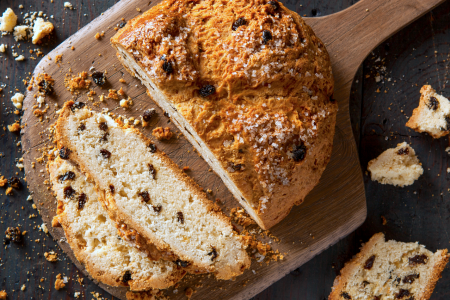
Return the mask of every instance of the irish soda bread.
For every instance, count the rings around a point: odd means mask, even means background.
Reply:
[[[418,132],[426,132],[434,138],[439,138],[446,135],[450,132],[450,103],[448,99],[443,96],[437,94],[435,90],[429,85],[424,85],[420,91],[421,95],[419,105],[413,112],[411,117],[405,125]]]
[[[150,260],[145,253],[139,251],[119,237],[115,225],[110,219],[100,203],[93,183],[89,182],[83,174],[72,164],[58,157],[55,161],[49,162],[49,171],[53,189],[56,194],[58,202],[58,214],[54,220],[63,227],[68,242],[77,258],[86,268],[93,278],[103,283],[113,286],[129,286],[131,290],[145,290],[153,288],[166,288],[178,282],[186,272],[173,262],[161,260],[157,261]]]
[[[56,127],[56,135],[61,157],[71,159],[79,165],[80,169],[93,179],[100,193],[99,197],[112,220],[116,222],[120,230],[127,231],[130,227],[151,244],[155,245],[160,251],[173,253],[175,262],[182,267],[191,267],[190,271],[215,273],[218,279],[229,279],[241,274],[250,265],[250,259],[244,248],[243,238],[234,232],[230,220],[218,210],[207,198],[205,193],[165,155],[156,149],[155,145],[134,128],[122,128],[109,116],[88,110],[83,103],[68,101],[62,109]]]
[[[383,184],[389,184],[402,187],[410,185],[423,174],[423,169],[415,153],[414,149],[405,142],[398,144],[396,148],[392,148],[385,151],[376,158],[370,161],[367,168],[371,175],[371,179],[375,181],[375,180]]]
[[[340,274],[335,280],[329,300],[394,300],[398,299],[409,300],[424,300],[429,299],[438,280],[449,259],[446,248],[433,253],[417,243],[402,243],[391,240],[386,242],[383,233],[377,233],[361,249],[355,257],[345,265]]]
[[[111,43],[117,49],[119,58],[131,74],[140,79],[153,99],[165,111],[169,114],[172,120],[202,155],[252,217],[262,228],[267,229],[281,221],[289,212],[294,204],[300,204],[308,193],[318,182],[330,158],[335,127],[337,104],[332,98],[334,82],[329,57],[324,45],[298,15],[284,7],[280,2],[264,0],[237,0],[224,2],[209,0],[166,0],[132,20],[112,38]]]

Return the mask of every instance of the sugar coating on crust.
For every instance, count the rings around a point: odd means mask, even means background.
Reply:
[[[330,100],[334,84],[329,57],[324,45],[298,15],[287,9],[279,2],[258,0],[250,1],[238,0],[225,3],[210,0],[200,1],[181,1],[169,0],[161,3],[140,16],[132,20],[112,38],[112,43],[118,50],[119,57],[131,73],[141,79],[156,102],[173,116],[175,123],[212,166],[245,207],[255,212],[249,212],[264,227],[272,226],[288,213],[294,203],[300,204],[305,196],[317,183],[329,159],[332,147],[337,104]],[[304,147],[305,155],[294,155],[295,151]],[[269,214],[268,220],[264,220],[264,214]],[[190,134],[198,141],[190,140]]]
[[[62,110],[56,127],[58,146],[70,149],[70,159],[76,162],[84,172],[90,176],[104,195],[98,199],[102,201],[110,216],[118,225],[130,226],[162,251],[171,251],[178,256],[180,265],[191,265],[199,270],[215,273],[219,279],[229,279],[242,273],[249,266],[250,261],[241,237],[234,232],[229,219],[217,209],[195,183],[168,158],[150,145],[151,141],[146,139],[135,129],[123,129],[108,115],[93,112],[85,108],[77,109],[78,105],[68,101]]]
[[[382,184],[389,184],[402,187],[412,185],[423,173],[423,169],[419,160],[415,154],[414,149],[405,142],[398,144],[396,148],[392,148],[385,151],[376,158],[370,161],[367,168],[371,175],[371,179]]]
[[[365,299],[386,300],[402,299],[407,300],[411,299],[422,300],[429,299],[436,283],[449,259],[446,248],[433,253],[417,243],[404,243],[391,240],[386,242],[383,233],[377,233],[362,248],[360,253],[347,263],[335,281],[329,299],[334,300],[361,300]]]
[[[139,251],[118,236],[116,226],[110,219],[98,200],[98,195],[93,184],[72,164],[57,157],[55,161],[49,163],[49,168],[52,187],[58,199],[58,220],[64,229],[67,240],[78,260],[83,263],[92,277],[103,283],[114,286],[129,286],[131,290],[146,290],[150,288],[167,288],[179,281],[185,273],[174,263],[162,260],[156,261],[150,260],[145,253]],[[130,275],[130,280],[124,280],[124,276],[127,271]],[[68,189],[73,189],[74,193],[69,196]]]
[[[424,85],[420,91],[421,95],[419,105],[413,112],[413,114],[406,124],[409,127],[418,132],[425,132],[429,134],[434,138],[439,138],[447,135],[450,131],[450,101],[442,95],[437,94],[435,90],[429,85]]]

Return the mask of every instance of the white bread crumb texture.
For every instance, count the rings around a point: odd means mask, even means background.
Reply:
[[[413,148],[405,142],[398,144],[396,148],[392,148],[385,151],[379,156],[368,163],[368,171],[370,172],[372,180],[377,181],[382,184],[389,184],[402,187],[412,185],[423,173],[423,169],[419,160],[417,157]]]
[[[57,192],[57,199],[64,202],[63,223],[67,238],[75,252],[79,252],[84,259],[84,263],[91,265],[98,271],[107,273],[118,282],[123,282],[123,276],[127,271],[131,276],[131,280],[137,281],[146,280],[152,277],[168,277],[178,268],[174,263],[166,261],[151,261],[146,255],[130,245],[118,236],[116,227],[100,204],[93,184],[86,180],[85,176],[74,166],[66,161],[57,158],[55,171],[51,173],[53,189]],[[69,192],[71,188],[74,192],[69,196]]]
[[[346,280],[341,287],[339,293],[340,299],[364,300],[369,299],[385,300],[404,299],[421,299],[426,292],[426,288],[431,282],[435,280],[434,273],[434,266],[441,257],[439,252],[434,254],[417,243],[404,243],[391,240],[386,242],[382,239],[380,239],[358,259],[348,270],[346,265],[340,276],[346,276]]]
[[[17,23],[17,17],[11,8],[7,8],[0,19],[0,31],[12,32]]]

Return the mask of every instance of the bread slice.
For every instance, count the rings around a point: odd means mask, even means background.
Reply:
[[[371,179],[375,181],[375,180],[382,184],[389,184],[402,187],[412,185],[423,173],[423,169],[417,157],[413,148],[405,142],[398,144],[396,148],[392,148],[385,151],[376,158],[370,161],[367,168],[371,175]]]
[[[81,104],[68,101],[62,109],[56,127],[56,136],[61,155],[74,161],[96,184],[102,201],[112,220],[116,222],[120,230],[130,227],[161,251],[174,253],[176,263],[184,267],[190,266],[193,271],[214,273],[218,279],[229,279],[241,274],[250,264],[250,258],[246,252],[242,237],[234,233],[230,220],[210,201],[194,181],[178,168],[176,164],[158,150],[154,144],[143,136],[136,128],[122,128],[109,116],[91,111]]]
[[[449,134],[450,130],[450,101],[442,95],[438,95],[434,89],[429,85],[424,85],[420,91],[421,95],[420,99],[419,106],[415,108],[411,117],[405,125],[418,132],[425,132],[429,134],[434,138],[439,138]]]
[[[404,243],[391,240],[386,242],[383,233],[377,233],[362,247],[360,252],[350,261],[346,263],[340,274],[335,280],[329,300],[361,300],[365,299],[376,300],[400,299],[407,300],[424,300],[429,299],[439,278],[449,259],[447,248],[433,253],[417,243]]]
[[[153,288],[160,289],[170,287],[180,280],[186,272],[173,262],[161,260],[155,261],[148,258],[146,254],[138,250],[119,237],[115,225],[109,218],[107,213],[102,207],[98,199],[94,184],[89,181],[74,165],[58,157],[54,161],[50,161],[48,166],[53,189],[56,194],[58,202],[57,215],[54,220],[63,227],[68,242],[78,260],[82,263],[93,278],[103,283],[113,286],[129,286],[131,290],[139,291]]]
[[[331,156],[337,109],[337,103],[332,98],[334,83],[329,56],[323,44],[299,15],[286,8],[281,2],[261,0],[251,1],[242,0],[230,1],[225,5],[220,1],[208,0],[193,1],[183,0],[166,0],[130,21],[111,39],[111,43],[117,50],[119,59],[129,72],[145,85],[151,97],[170,117],[173,122],[198,151],[255,221],[264,229],[270,228],[287,216],[293,206],[301,204],[306,196],[318,182]]]

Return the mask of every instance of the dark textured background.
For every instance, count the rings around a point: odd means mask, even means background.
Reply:
[[[376,232],[384,232],[388,238],[409,242],[419,241],[433,251],[450,246],[448,230],[450,226],[450,176],[447,172],[449,155],[444,151],[449,144],[447,136],[436,141],[424,134],[415,133],[404,126],[413,109],[417,106],[420,87],[424,84],[431,84],[438,92],[450,97],[449,76],[450,54],[450,0],[382,43],[367,59],[357,74],[353,85],[351,114],[363,172],[365,172],[368,161],[376,157],[384,150],[404,141],[411,143],[424,167],[424,175],[410,187],[402,188],[381,185],[370,181],[368,176],[364,175],[368,209],[368,219],[359,229],[258,295],[253,299],[301,299],[322,300],[327,298],[334,279],[346,261],[358,252],[361,242],[366,241]],[[0,248],[0,290],[7,290],[10,299],[73,299],[74,292],[82,292],[82,298],[92,299],[91,292],[97,292],[108,299],[112,298],[86,277],[82,286],[77,281],[77,275],[83,277],[59,249],[51,237],[40,231],[38,226],[43,222],[37,212],[26,199],[29,194],[26,188],[14,192],[14,196],[5,196],[5,189],[0,187],[0,233],[2,237],[7,227],[20,225],[22,229],[28,231],[22,245],[12,245]],[[8,178],[18,172],[24,184],[23,175],[15,165],[17,159],[21,157],[20,136],[4,131],[2,127],[14,122],[19,117],[11,113],[13,108],[10,98],[16,89],[25,93],[25,87],[22,82],[33,70],[39,60],[31,60],[28,51],[35,48],[30,42],[22,42],[18,52],[24,51],[27,60],[23,62],[13,61],[10,48],[0,59],[0,80],[3,90],[0,95],[0,174]],[[52,20],[56,27],[56,34],[52,41],[40,47],[45,54],[118,1],[110,0],[71,0],[75,10],[63,10],[63,0],[48,1],[24,0],[0,0],[0,13],[10,6],[17,14],[38,11],[55,16]],[[288,0],[282,2],[301,15],[310,17],[332,14],[357,2],[350,0],[326,0],[304,1]],[[446,269],[431,299],[450,299],[450,271]],[[55,276],[60,273],[71,278],[65,289],[58,291],[54,289]],[[57,252],[61,261],[52,263],[45,260],[44,252],[51,250]],[[11,36],[4,36],[0,41],[10,46],[17,44]],[[383,226],[381,216],[386,218],[387,224]],[[19,290],[24,283],[26,287],[25,291]],[[19,4],[24,5],[23,9],[18,8]],[[376,76],[381,76],[377,83]]]

